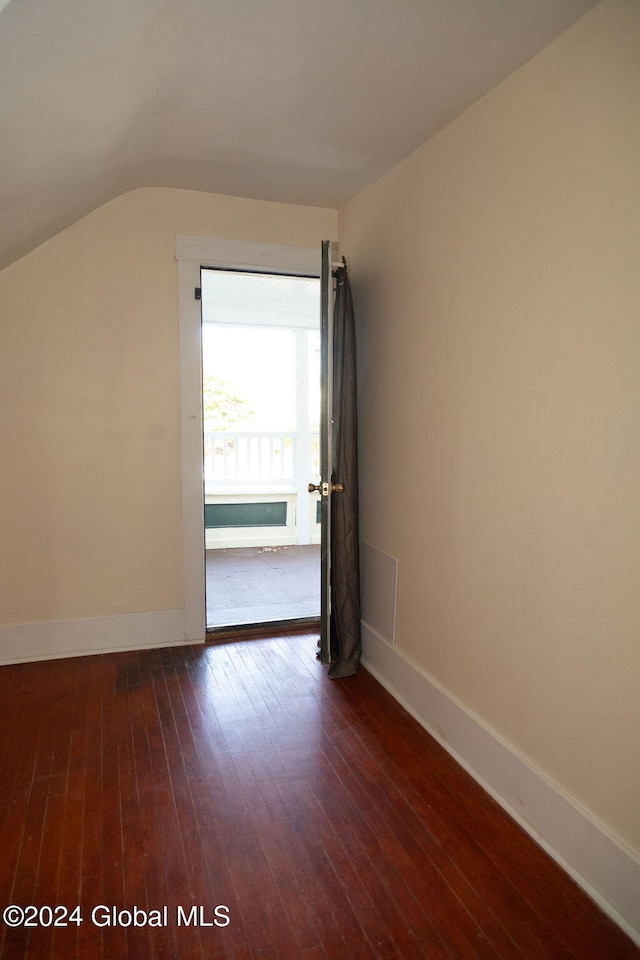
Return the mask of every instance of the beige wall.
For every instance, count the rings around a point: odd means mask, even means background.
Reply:
[[[3,517],[0,550],[0,624],[17,624],[179,608],[182,603],[177,295],[175,234],[189,234],[305,246],[336,237],[336,212],[165,189],[148,189],[131,192],[100,208],[0,274],[2,349],[0,353],[0,501]]]
[[[640,848],[640,388],[640,4],[615,0],[599,7],[390,174],[346,205],[339,218],[340,246],[350,257],[359,328],[362,525],[364,539],[399,560],[396,647],[637,853]]]

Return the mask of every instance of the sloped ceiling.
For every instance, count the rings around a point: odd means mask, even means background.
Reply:
[[[0,0],[0,267],[4,267],[96,207],[123,192],[141,186],[169,186],[285,202],[335,207],[382,175],[484,93],[544,47],[596,3],[592,0],[8,0]]]

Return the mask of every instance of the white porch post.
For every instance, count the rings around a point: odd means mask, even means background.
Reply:
[[[310,514],[308,485],[311,469],[311,445],[309,415],[308,380],[309,376],[308,349],[308,333],[306,329],[297,328],[295,332],[296,340],[296,448],[295,469],[297,544],[307,544],[311,543],[310,524]]]

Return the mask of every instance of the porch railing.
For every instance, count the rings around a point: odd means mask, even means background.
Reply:
[[[235,490],[262,492],[289,490],[295,491],[299,483],[301,470],[310,477],[318,475],[318,433],[309,433],[304,459],[307,463],[299,463],[300,442],[296,432],[204,432],[204,476],[206,491],[213,494],[219,491],[231,492]]]

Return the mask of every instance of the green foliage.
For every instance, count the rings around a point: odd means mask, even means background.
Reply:
[[[203,397],[204,429],[208,432],[230,431],[241,423],[250,423],[255,413],[249,401],[245,398],[235,393],[228,383],[222,377],[208,375],[203,378]]]

